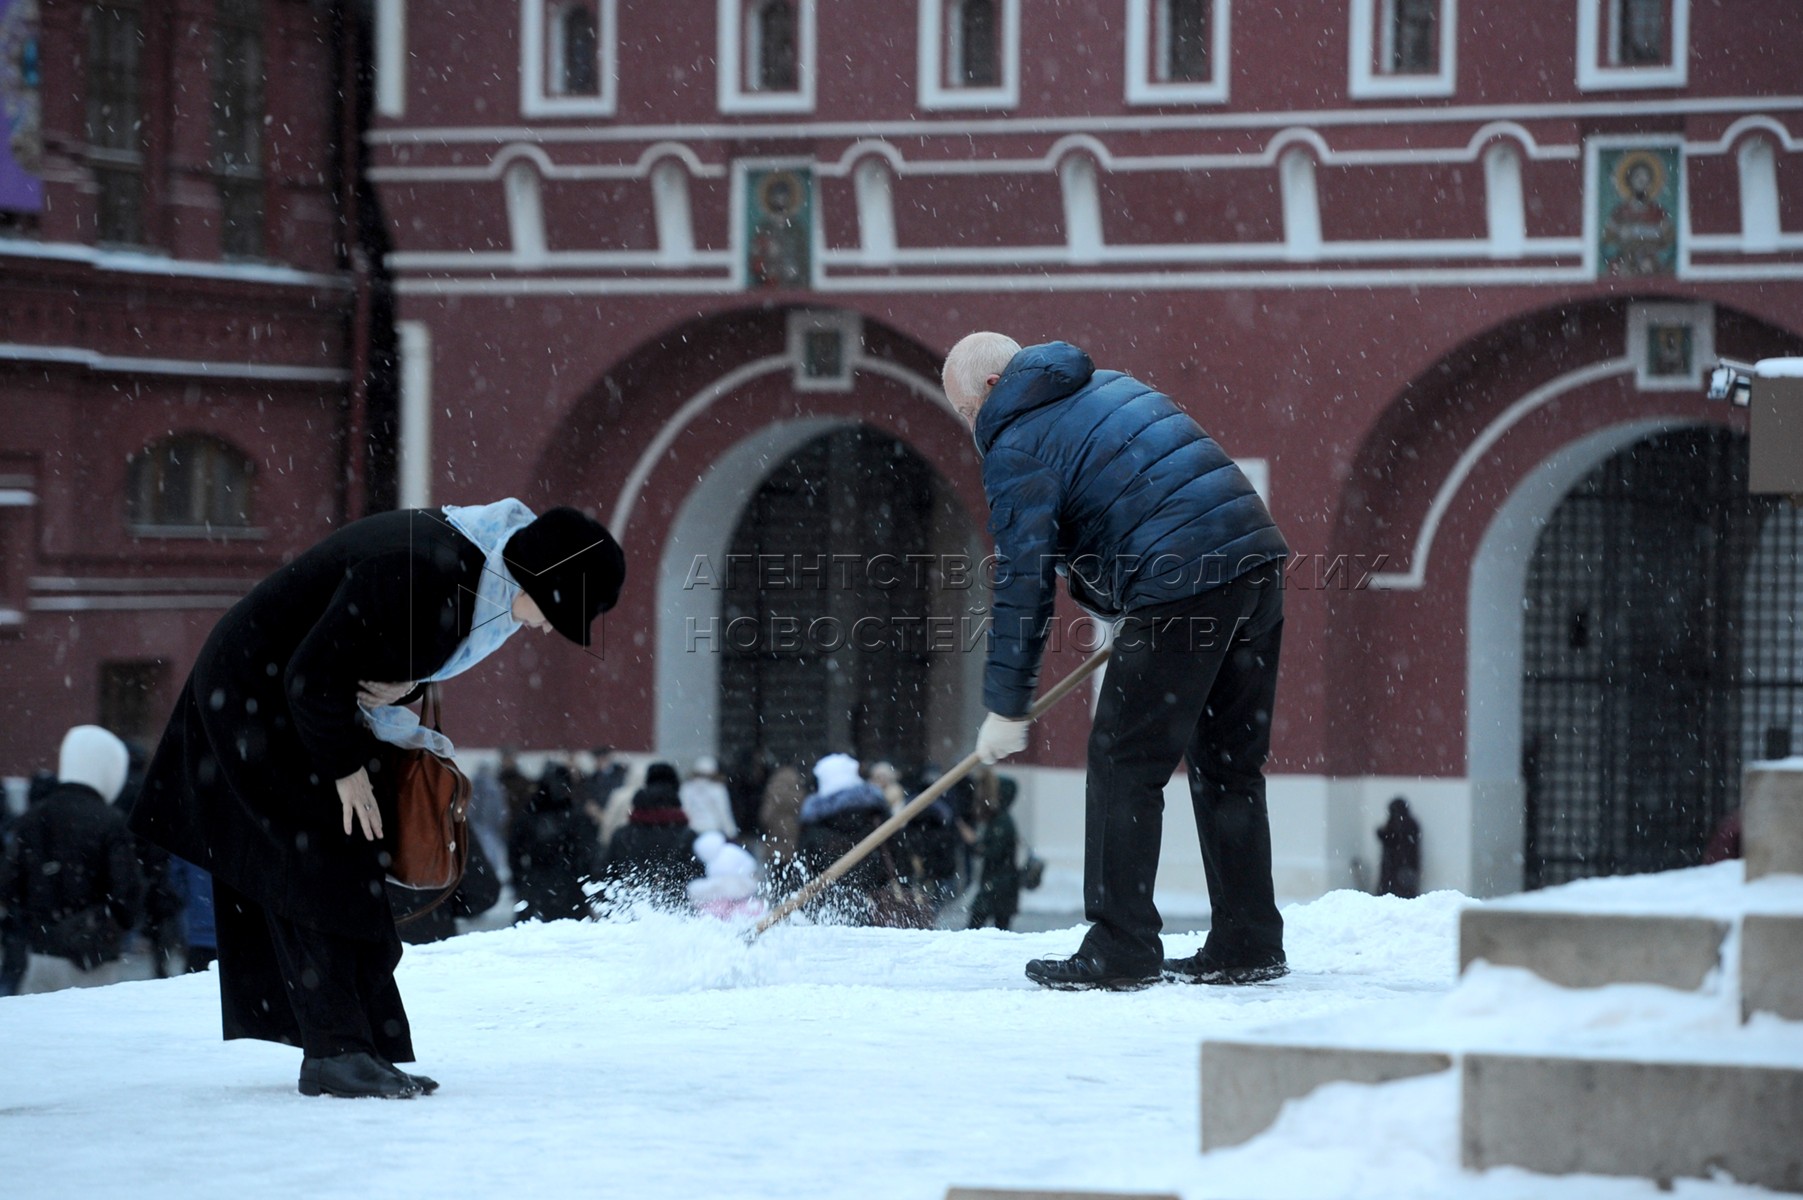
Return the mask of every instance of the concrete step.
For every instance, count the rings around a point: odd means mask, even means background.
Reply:
[[[953,1187],[946,1192],[945,1200],[1182,1200],[1178,1195],[1167,1193],[1138,1193],[1059,1190],[1055,1191],[975,1188]]]
[[[1740,984],[1743,1019],[1748,1019],[1756,1012],[1770,1013],[1787,1020],[1803,1022],[1803,913],[1748,913],[1743,919],[1740,949]],[[1803,1141],[1803,1123],[1799,1124],[1799,1136]]]
[[[1722,947],[1731,927],[1727,920],[1682,915],[1568,912],[1488,905],[1464,909],[1460,922],[1460,970],[1467,970],[1474,961],[1524,968],[1559,986],[1591,988],[1614,983],[1647,983],[1695,991],[1720,964]]]
[[[1322,1085],[1335,1082],[1374,1084],[1451,1070],[1453,1057],[1440,1052],[1255,1041],[1209,1040],[1202,1047],[1201,1089],[1202,1149],[1204,1153],[1245,1142],[1270,1127],[1286,1101],[1304,1097]]]
[[[1740,1182],[1786,1191],[1803,1191],[1803,1067],[1693,1061],[1640,1061],[1470,1052],[1462,1060],[1461,1132],[1463,1165],[1472,1169],[1512,1166],[1553,1175],[1580,1173],[1635,1176],[1664,1181],[1725,1171]]]
[[[1803,759],[1791,759],[1776,763],[1749,763],[1743,777],[1741,835],[1747,882],[1778,873],[1803,875]]]

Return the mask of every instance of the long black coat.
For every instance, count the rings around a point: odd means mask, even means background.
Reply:
[[[64,782],[31,807],[18,823],[14,839],[0,858],[0,904],[9,910],[33,952],[67,959],[85,970],[120,957],[123,940],[138,919],[143,890],[135,844],[121,815],[90,786]]]
[[[381,797],[379,744],[357,719],[358,681],[416,681],[442,667],[472,626],[472,603],[485,559],[480,549],[430,510],[405,510],[372,516],[347,526],[280,568],[225,614],[201,650],[147,774],[130,823],[145,838],[205,869],[228,888],[287,919],[340,936],[376,940],[390,936],[392,917],[384,890],[383,845],[345,832],[334,781],[369,766]]]

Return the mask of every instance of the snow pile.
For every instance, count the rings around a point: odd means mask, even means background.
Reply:
[[[474,1195],[493,1192],[624,1197],[860,1197],[938,1200],[949,1184],[1173,1191],[1185,1196],[1655,1197],[1653,1184],[1459,1171],[1450,1076],[1362,1089],[1329,1087],[1290,1107],[1268,1134],[1228,1151],[1199,1155],[1198,1045],[1205,1036],[1240,1035],[1278,1022],[1356,1020],[1356,1010],[1411,998],[1448,1006],[1451,1018],[1524,1029],[1567,1001],[1550,994],[1519,1010],[1520,981],[1481,971],[1455,989],[1458,895],[1406,901],[1338,892],[1285,911],[1293,975],[1277,984],[1231,990],[1170,984],[1131,994],[1054,993],[1033,988],[1020,973],[1027,958],[1073,951],[1081,929],[1044,933],[901,931],[794,923],[747,944],[739,925],[640,909],[627,921],[520,926],[410,950],[399,972],[424,1070],[444,1082],[439,1095],[405,1102],[306,1100],[294,1091],[299,1052],[260,1043],[219,1043],[216,982],[207,975],[0,1001],[0,1173],[6,1196]],[[1644,1031],[1651,999],[1610,996],[1586,1019]],[[1679,1196],[1748,1195],[1744,1188],[1678,1183]],[[1199,938],[1169,938],[1167,953],[1189,954]]]

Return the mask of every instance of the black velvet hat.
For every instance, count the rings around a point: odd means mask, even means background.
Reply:
[[[556,507],[547,511],[509,538],[503,555],[509,570],[559,634],[578,645],[589,646],[589,627],[595,616],[615,606],[625,575],[625,558],[619,545],[604,526],[573,507]]]

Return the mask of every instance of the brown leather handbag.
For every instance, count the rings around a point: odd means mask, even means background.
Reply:
[[[454,762],[424,749],[396,748],[388,757],[393,815],[387,871],[391,881],[406,888],[449,892],[459,884],[467,864],[470,842],[468,815],[473,785]],[[437,687],[426,687],[425,718],[434,730],[440,729],[441,707]]]

